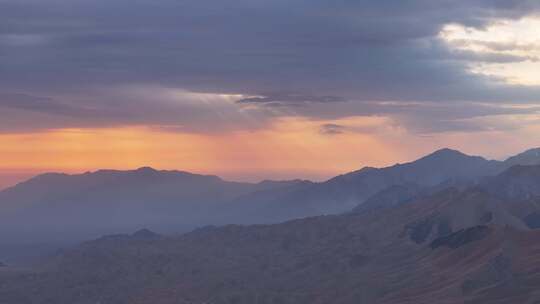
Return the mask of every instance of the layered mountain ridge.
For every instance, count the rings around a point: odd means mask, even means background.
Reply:
[[[410,199],[404,203],[366,211],[293,220],[280,224],[244,226],[234,225],[202,228],[180,236],[159,236],[147,230],[128,235],[104,237],[65,251],[53,258],[35,274],[12,274],[4,279],[0,275],[0,299],[8,299],[14,303],[40,303],[53,302],[58,304],[113,303],[124,304],[151,303],[162,304],[185,303],[328,303],[349,304],[376,303],[391,304],[465,303],[469,304],[492,303],[533,304],[540,301],[540,231],[528,224],[528,217],[540,210],[540,193],[529,185],[540,184],[540,166],[517,166],[467,187],[447,186]],[[511,191],[500,188],[506,184]]]
[[[216,176],[200,175],[179,171],[160,171],[147,167],[129,171],[104,170],[76,175],[58,174],[51,173],[42,175],[0,192],[0,236],[3,241],[0,245],[0,252],[13,252],[9,256],[20,255],[19,250],[10,250],[24,241],[21,248],[26,251],[41,251],[32,248],[54,248],[60,245],[35,247],[34,243],[60,242],[66,240],[75,242],[105,234],[130,232],[146,227],[164,233],[183,232],[206,225],[243,224],[263,224],[276,223],[297,218],[347,212],[356,207],[368,210],[385,206],[384,200],[390,200],[389,206],[396,206],[419,196],[425,196],[450,186],[461,188],[472,183],[479,183],[486,177],[495,175],[519,163],[529,164],[540,163],[536,148],[502,161],[487,160],[477,156],[470,156],[451,149],[442,149],[415,161],[384,168],[366,168],[317,183],[302,180],[282,181],[264,181],[257,184],[226,181]],[[531,215],[531,223],[537,220]]]

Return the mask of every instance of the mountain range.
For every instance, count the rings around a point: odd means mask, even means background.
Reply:
[[[515,165],[498,174],[470,182],[448,183],[438,186],[426,186],[421,192],[409,184],[402,187],[392,187],[368,200],[373,205],[378,196],[384,207],[357,209],[351,212],[292,220],[279,224],[243,226],[239,225],[209,226],[176,236],[165,236],[144,229],[130,234],[109,235],[63,251],[45,260],[35,270],[17,270],[0,272],[0,298],[6,303],[43,303],[68,304],[105,303],[126,304],[151,303],[162,304],[185,303],[323,303],[352,304],[364,303],[401,304],[456,303],[479,304],[490,303],[533,304],[540,300],[540,165]],[[404,199],[399,200],[399,193],[404,193]]]
[[[31,252],[51,251],[67,242],[77,242],[105,234],[127,232],[146,227],[163,233],[184,232],[206,225],[245,224],[269,224],[299,218],[348,212],[356,206],[357,210],[383,207],[382,196],[412,199],[421,194],[426,195],[441,188],[476,183],[484,178],[498,174],[515,165],[540,164],[540,149],[532,149],[503,161],[487,160],[481,157],[467,155],[451,149],[442,149],[415,161],[384,168],[365,168],[318,183],[303,180],[281,181],[264,181],[260,183],[243,183],[226,181],[216,176],[200,175],[179,171],[159,171],[148,167],[130,171],[103,170],[76,175],[53,173],[44,174],[0,192],[0,251],[4,252],[0,259],[22,256],[21,250]],[[403,191],[410,192],[408,197]]]

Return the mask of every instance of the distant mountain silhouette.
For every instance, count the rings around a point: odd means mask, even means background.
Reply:
[[[138,239],[154,239],[162,237],[158,234],[148,229],[141,229],[132,234],[132,237]]]
[[[353,172],[335,177],[325,182],[319,183],[302,184],[269,192],[251,194],[240,198],[235,202],[248,214],[244,218],[250,223],[264,222],[269,223],[295,218],[325,214],[335,214],[348,211],[363,203],[381,191],[394,187],[394,191],[404,187],[410,187],[414,185],[417,189],[427,187],[434,187],[446,184],[461,184],[478,181],[484,177],[496,175],[519,162],[540,164],[540,157],[535,157],[533,152],[526,152],[527,157],[517,156],[505,161],[488,160],[477,156],[469,156],[458,151],[449,149],[442,149],[412,162],[379,169],[375,168],[366,168]]]
[[[410,202],[424,195],[428,195],[434,191],[431,191],[432,187],[424,187],[410,182],[409,184],[393,185],[378,192],[369,198],[363,203],[359,205],[352,210],[353,213],[372,212],[376,210],[391,208]]]
[[[507,207],[522,213],[533,208],[525,206],[528,204],[535,205],[540,201],[540,165],[534,165],[528,166],[520,165],[516,165],[495,176],[485,178],[477,182],[455,181],[449,181],[435,186],[423,187],[416,184],[408,184],[390,187],[383,190],[371,197],[364,203],[353,209],[353,213],[373,212],[374,210],[385,209],[409,203],[422,198],[425,198],[443,189],[452,188],[463,190],[468,188],[472,188],[487,193],[494,199],[510,201],[513,203]],[[524,216],[534,216],[529,213]]]
[[[39,303],[74,304],[97,303],[211,303],[220,304],[285,303],[398,304],[421,303],[536,303],[540,301],[538,289],[540,262],[540,231],[531,227],[515,206],[525,203],[539,202],[537,189],[528,185],[540,184],[540,166],[514,166],[498,175],[464,187],[447,186],[402,204],[393,204],[366,212],[308,218],[270,225],[207,227],[179,236],[151,238],[137,238],[136,234],[119,237],[105,237],[65,251],[53,258],[34,274],[23,273],[0,279],[0,298],[10,303]],[[539,212],[540,204],[529,204],[528,212]],[[414,186],[393,189],[408,195]],[[494,191],[508,182],[508,188]]]
[[[177,171],[158,171],[151,168],[142,168],[130,171],[104,170],[75,175],[51,173],[41,175],[0,192],[0,231],[0,250],[8,244],[24,242],[24,249],[31,240],[38,242],[57,242],[67,240],[78,241],[104,234],[132,231],[139,228],[148,227],[167,232],[180,232],[202,225],[219,221],[220,214],[216,212],[219,205],[247,193],[297,184],[299,181],[264,182],[257,184],[225,181],[216,176],[200,175]]]
[[[540,183],[537,182],[540,180],[540,165],[528,166],[516,165],[498,176],[485,180],[483,185],[486,189],[502,198],[508,198],[525,200],[538,197],[540,196]]]
[[[515,156],[508,158],[504,163],[508,166],[507,167],[515,165],[536,165],[540,164],[540,148],[535,148],[526,151]]]
[[[442,149],[415,161],[384,168],[366,168],[336,177],[321,183],[300,180],[284,181],[264,181],[260,183],[243,183],[226,181],[216,176],[200,175],[179,171],[159,171],[148,167],[130,171],[104,170],[76,175],[52,173],[41,175],[13,187],[0,192],[0,236],[4,241],[0,249],[23,240],[27,242],[38,241],[43,243],[69,240],[76,241],[113,233],[125,233],[146,227],[164,233],[185,231],[206,225],[275,223],[292,219],[327,214],[337,214],[350,211],[357,206],[367,202],[376,209],[386,204],[390,207],[420,195],[424,196],[446,186],[478,182],[487,176],[496,175],[513,165],[522,162],[529,164],[540,162],[535,149],[502,161],[495,161],[476,156],[469,156],[451,149]],[[417,189],[403,189],[413,185]]]

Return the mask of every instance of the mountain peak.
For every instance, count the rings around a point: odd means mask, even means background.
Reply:
[[[476,156],[471,156],[463,153],[457,150],[452,149],[448,148],[444,148],[436,151],[428,155],[421,158],[416,161],[435,161],[439,162],[441,161],[446,162],[450,161],[450,162],[459,160],[470,159],[475,159],[484,160],[484,158]]]
[[[145,166],[146,167],[141,167],[135,170],[135,172],[140,173],[156,173],[159,171],[151,167]]]
[[[460,151],[453,149],[447,148],[443,148],[438,150],[437,150],[434,152],[426,156],[426,157],[445,156],[458,156],[463,157],[463,156],[467,157],[469,156],[465,154]]]
[[[526,155],[529,155],[540,156],[540,147],[535,147],[537,148],[532,148],[520,154]]]
[[[152,239],[160,237],[158,236],[160,235],[148,229],[141,229],[132,234],[132,237],[139,239]]]
[[[540,148],[533,148],[505,160],[505,163],[512,165],[518,165],[516,164],[525,165],[535,165],[540,164]]]

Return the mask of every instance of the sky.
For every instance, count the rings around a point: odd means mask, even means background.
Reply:
[[[48,171],[81,172],[103,168],[130,169],[144,166],[216,174],[229,179],[251,181],[266,179],[305,178],[319,180],[367,166],[384,166],[411,160],[439,148],[450,147],[471,154],[499,159],[540,145],[540,2],[536,0],[139,0],[0,0],[0,184],[1,188],[38,173]]]

